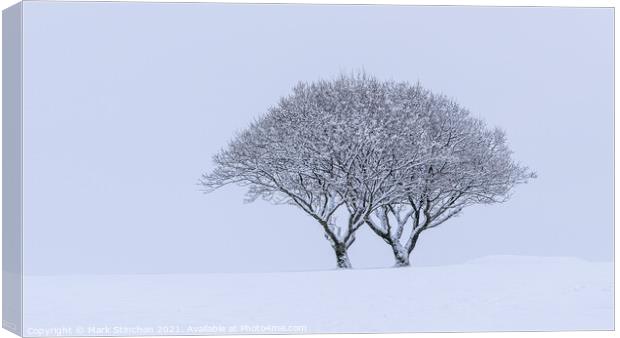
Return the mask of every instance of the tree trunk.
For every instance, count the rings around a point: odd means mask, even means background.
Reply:
[[[395,267],[405,267],[410,265],[409,256],[409,252],[402,246],[398,240],[394,240],[396,241],[392,241],[391,246],[394,254],[395,260]]]
[[[337,265],[339,269],[348,269],[352,268],[347,252],[346,246],[344,244],[340,245],[341,244],[333,246],[336,255],[337,261]]]
[[[405,250],[407,256],[408,266],[410,263],[410,258],[409,258],[416,245],[418,240],[421,233],[424,229],[421,230],[417,231],[416,231],[403,249]]]
[[[408,244],[408,246],[407,250],[409,254],[412,252],[416,245],[422,230],[418,231],[413,235]]]

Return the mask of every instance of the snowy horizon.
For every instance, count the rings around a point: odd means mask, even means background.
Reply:
[[[23,180],[22,275],[7,279],[23,285],[18,298],[24,336],[84,336],[271,333],[614,330],[613,9],[541,7],[252,5],[245,4],[24,1],[22,7],[23,70],[22,153]],[[309,89],[301,85],[362,70],[379,81],[363,76]],[[233,185],[240,178],[252,184],[248,196],[262,198],[244,204],[247,187]],[[242,139],[230,152],[213,159],[235,137]],[[403,218],[425,233],[402,232]],[[380,213],[370,214],[378,199],[390,223]],[[302,209],[281,204],[282,192]],[[305,114],[307,107],[320,107],[315,115]],[[293,92],[297,95],[287,102],[277,100]],[[260,123],[244,138],[238,134]],[[217,192],[202,193],[204,187],[217,188]],[[322,98],[307,105],[306,98]]]

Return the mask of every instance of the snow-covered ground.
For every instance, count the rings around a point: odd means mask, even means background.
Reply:
[[[545,258],[496,256],[476,260],[465,264],[436,267],[248,274],[118,275],[26,276],[24,283],[24,334],[29,336],[52,335],[202,334],[227,333],[362,332],[535,330],[613,330],[613,263],[588,262],[570,258]]]

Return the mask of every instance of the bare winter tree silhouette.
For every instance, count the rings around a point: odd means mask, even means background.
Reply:
[[[339,269],[352,267],[346,250],[354,243],[356,230],[366,224],[393,249],[397,266],[409,266],[409,257],[423,231],[433,228],[459,214],[464,207],[472,204],[501,202],[507,200],[512,187],[535,176],[528,169],[513,162],[502,131],[488,129],[483,122],[470,116],[469,112],[443,96],[435,95],[419,86],[389,81],[383,82],[363,73],[341,76],[334,80],[298,84],[290,94],[233,139],[226,148],[214,156],[215,170],[203,175],[200,182],[207,193],[233,182],[247,187],[248,201],[260,198],[276,203],[296,206],[317,221],[334,251]],[[341,209],[346,210],[347,220],[337,222],[335,215]]]
[[[512,161],[503,130],[497,129],[488,129],[483,121],[470,116],[469,112],[452,101],[417,87],[410,90],[417,93],[405,100],[409,106],[399,113],[401,128],[410,132],[401,135],[406,151],[405,158],[418,159],[417,165],[398,168],[401,173],[393,184],[399,187],[392,201],[378,207],[366,218],[366,222],[373,231],[392,247],[397,267],[410,265],[409,257],[423,231],[436,227],[453,217],[459,215],[463,208],[473,204],[489,204],[507,201],[514,186],[528,181],[536,175],[527,168]]]

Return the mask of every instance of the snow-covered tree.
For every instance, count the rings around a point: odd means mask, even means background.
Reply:
[[[344,75],[333,81],[320,81],[311,84],[299,83],[290,96],[284,98],[234,139],[227,147],[214,157],[216,168],[202,177],[201,184],[209,191],[231,183],[248,186],[247,195],[250,201],[260,198],[276,203],[293,205],[317,221],[335,252],[338,268],[351,268],[347,250],[355,240],[355,233],[364,223],[374,206],[384,202],[385,196],[379,196],[380,190],[357,192],[355,188],[363,175],[372,175],[370,166],[353,173],[361,154],[374,152],[380,139],[374,134],[373,121],[366,116],[370,113],[378,116],[390,107],[383,98],[385,85],[372,78],[362,74],[350,77]],[[348,218],[342,222],[337,222],[336,213],[341,208],[348,209]]]
[[[335,254],[338,268],[351,268],[347,250],[355,240],[355,233],[365,223],[392,247],[398,265],[409,265],[409,257],[422,231],[435,227],[456,215],[469,204],[504,201],[515,184],[525,182],[531,175],[527,169],[512,162],[502,131],[487,129],[483,122],[470,116],[468,112],[444,97],[435,95],[419,86],[389,81],[382,82],[363,73],[343,75],[333,80],[298,84],[290,95],[282,99],[231,141],[227,147],[214,156],[215,170],[202,176],[201,183],[208,192],[228,184],[247,185],[247,196],[250,201],[261,198],[274,203],[293,205],[314,219],[321,227]],[[346,219],[339,221],[335,216],[345,213]],[[409,234],[406,241],[402,241],[407,229]]]
[[[402,128],[413,131],[408,134],[398,134],[406,151],[403,157],[420,159],[416,164],[402,168],[397,185],[401,188],[393,202],[387,203],[376,209],[366,220],[370,228],[387,243],[391,246],[396,262],[396,266],[406,266],[410,264],[409,257],[423,231],[439,226],[451,218],[460,214],[463,209],[469,205],[497,203],[507,201],[514,186],[526,182],[536,175],[527,168],[511,160],[511,152],[507,145],[504,132],[499,129],[490,129],[479,119],[472,117],[468,111],[449,99],[422,89],[414,98],[406,99],[410,103],[417,102],[409,107],[400,110]],[[415,125],[411,125],[411,121],[415,121]]]

